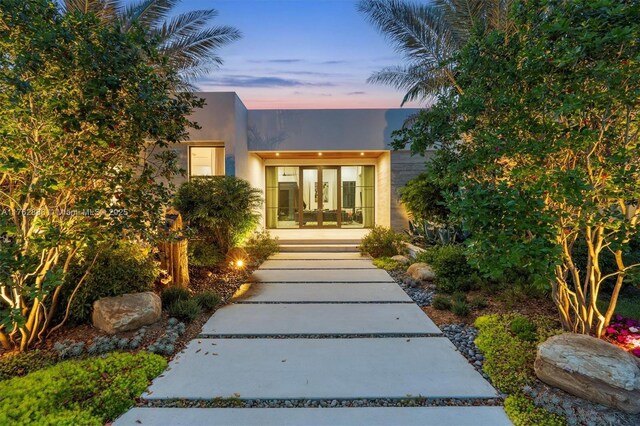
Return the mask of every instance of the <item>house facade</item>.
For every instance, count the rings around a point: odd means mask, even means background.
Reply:
[[[391,151],[390,146],[392,132],[401,128],[405,120],[418,110],[412,109],[263,110],[248,110],[234,92],[196,93],[206,100],[206,105],[194,113],[193,118],[202,128],[190,132],[188,141],[172,147],[177,153],[180,166],[187,171],[187,176],[175,178],[178,185],[185,180],[204,176],[231,175],[247,180],[252,186],[263,191],[265,198],[262,225],[271,230],[331,229],[338,230],[365,230],[379,224],[399,230],[407,227],[407,214],[398,200],[398,189],[424,170],[425,157],[411,156],[408,151]]]

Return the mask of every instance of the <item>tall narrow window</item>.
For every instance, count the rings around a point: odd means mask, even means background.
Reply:
[[[189,173],[191,177],[208,176],[223,176],[225,173],[225,151],[224,147],[190,147],[190,168]]]

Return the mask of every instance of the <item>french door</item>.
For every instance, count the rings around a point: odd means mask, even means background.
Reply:
[[[299,216],[299,222],[302,227],[312,228],[317,227],[340,227],[342,222],[342,208],[341,203],[342,199],[341,190],[341,171],[339,167],[331,166],[315,166],[313,167],[301,167],[300,179],[299,186],[302,191],[302,196],[298,197],[299,204],[298,208]]]

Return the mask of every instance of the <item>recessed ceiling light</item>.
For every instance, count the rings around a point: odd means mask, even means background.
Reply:
[[[278,153],[275,153],[276,156],[280,156],[280,153],[276,152]]]
[[[360,155],[363,156],[366,154],[363,152],[361,152]]]
[[[319,151],[318,156],[322,156],[323,155],[321,151],[320,153]]]

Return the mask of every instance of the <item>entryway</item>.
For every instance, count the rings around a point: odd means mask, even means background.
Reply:
[[[371,228],[374,224],[375,168],[371,166],[307,165],[303,166],[280,166],[266,167],[266,224],[269,229],[302,229],[341,228],[358,229]]]

